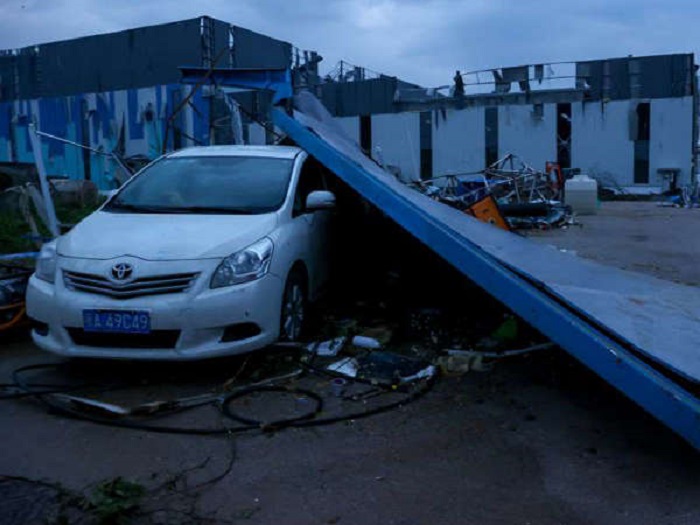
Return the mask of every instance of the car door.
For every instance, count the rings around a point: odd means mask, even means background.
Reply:
[[[306,255],[306,263],[309,274],[309,294],[313,298],[328,279],[329,270],[326,237],[328,233],[329,210],[318,210],[311,212],[306,209],[306,201],[309,194],[313,191],[326,189],[323,173],[319,164],[309,156],[302,166],[295,193],[292,215],[298,241],[304,244],[303,251]]]

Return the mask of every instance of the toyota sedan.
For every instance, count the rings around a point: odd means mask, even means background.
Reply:
[[[133,177],[99,209],[65,235],[43,247],[27,291],[27,313],[33,321],[32,338],[39,347],[60,355],[98,358],[188,360],[228,355],[262,348],[280,339],[294,341],[302,336],[309,302],[315,300],[328,280],[328,237],[335,196],[328,191],[322,167],[299,148],[282,146],[217,146],[187,149],[164,156]]]

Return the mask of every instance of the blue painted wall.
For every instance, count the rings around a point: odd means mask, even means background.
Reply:
[[[34,162],[28,131],[29,122],[36,122],[39,130],[109,153],[118,149],[122,137],[125,157],[142,155],[154,160],[161,154],[167,121],[173,110],[173,101],[186,97],[192,87],[176,84],[169,84],[143,88],[84,94],[71,96],[0,103],[0,162]],[[74,179],[83,179],[86,173],[82,149],[42,137],[42,150],[49,175],[64,176]],[[176,120],[184,132],[202,144],[209,144],[209,103],[198,91]],[[90,153],[90,178],[103,190],[114,189],[117,185],[114,173],[117,167],[111,157]],[[173,131],[171,128],[168,140],[168,151],[173,148]],[[182,147],[194,145],[192,140],[182,138]],[[173,94],[179,92],[179,97]]]

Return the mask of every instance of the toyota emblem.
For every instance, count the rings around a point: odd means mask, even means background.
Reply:
[[[122,281],[127,279],[131,276],[133,272],[133,268],[131,264],[125,263],[118,263],[113,266],[111,270],[111,274],[114,279]]]

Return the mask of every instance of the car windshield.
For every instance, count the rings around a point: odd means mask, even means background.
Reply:
[[[234,156],[221,157],[194,156],[186,157],[166,158],[151,165],[127,185],[103,209],[112,212],[165,213],[199,213],[260,214],[275,211],[281,207],[285,199],[292,169],[293,159]]]

